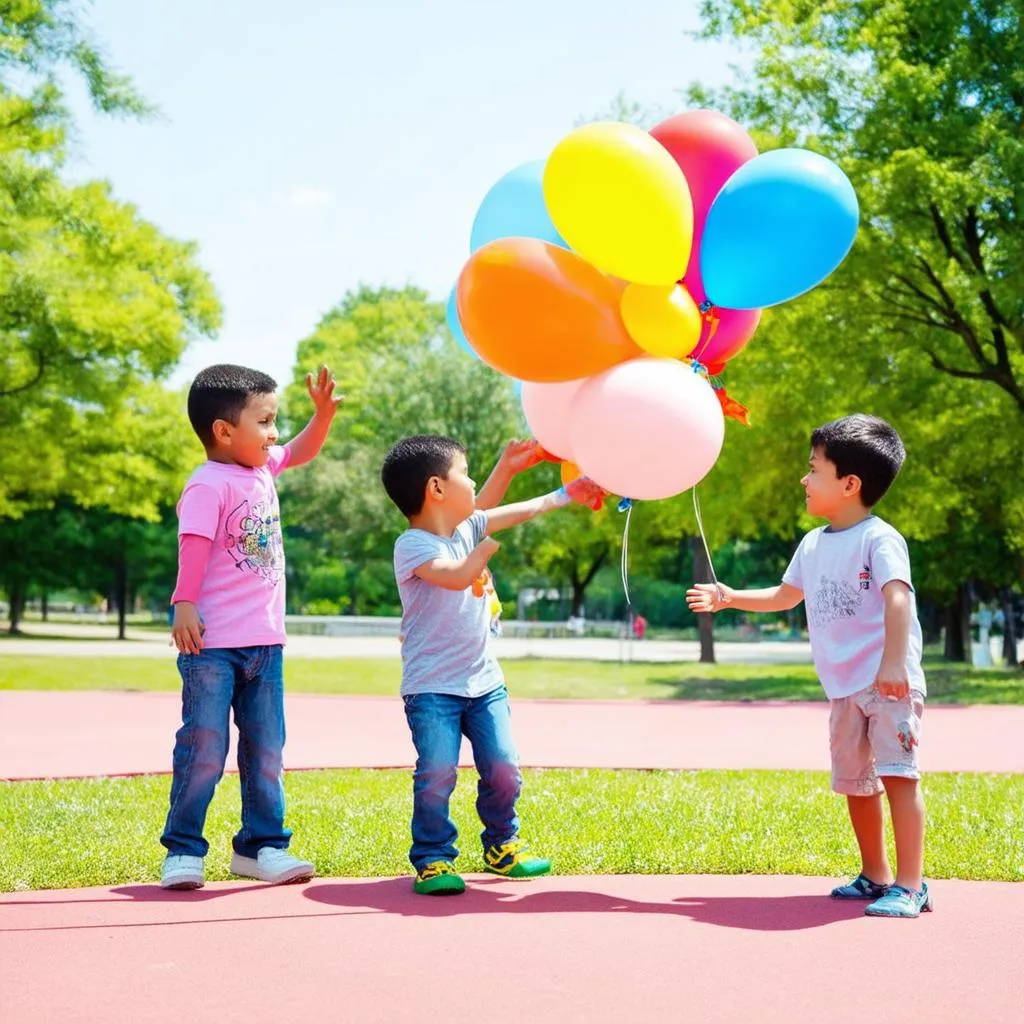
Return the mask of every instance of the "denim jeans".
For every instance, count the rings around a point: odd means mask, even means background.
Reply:
[[[216,787],[223,774],[229,746],[229,715],[232,708],[239,735],[237,755],[241,789],[242,825],[232,842],[236,853],[254,858],[261,847],[287,848],[292,833],[283,827],[285,806],[282,779],[282,753],[285,740],[283,697],[283,647],[279,645],[249,647],[204,649],[199,655],[180,654],[177,661],[182,680],[182,725],[176,735],[169,811],[161,842],[172,855],[206,856],[210,844],[202,837],[206,815]]]
[[[458,759],[463,733],[470,741],[479,778],[476,809],[484,828],[480,836],[485,850],[502,844],[517,836],[520,823],[515,809],[522,782],[510,725],[510,708],[507,689],[502,686],[482,696],[471,698],[432,693],[415,694],[404,697],[405,711],[417,754],[413,792],[414,798],[410,860],[416,870],[435,860],[453,860],[459,855],[455,845],[457,830],[449,812],[449,802],[456,783]]]

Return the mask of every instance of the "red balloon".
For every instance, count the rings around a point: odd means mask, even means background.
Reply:
[[[471,256],[459,278],[456,295],[458,316],[471,345],[483,361],[500,372],[521,381],[558,382],[591,376],[624,361],[644,355],[628,335],[619,312],[619,289],[609,278],[573,252],[534,238],[502,238],[485,245]]]

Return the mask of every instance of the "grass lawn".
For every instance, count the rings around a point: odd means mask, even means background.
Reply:
[[[843,800],[829,793],[827,775],[815,772],[672,772],[529,770],[520,806],[524,833],[536,850],[551,855],[560,874],[669,873],[744,873],[825,875],[840,878],[857,873],[857,858]],[[163,849],[157,844],[167,806],[169,777],[0,783],[0,835],[4,836],[0,891],[157,881]],[[288,825],[295,831],[294,852],[312,858],[322,876],[386,876],[406,873],[412,786],[408,771],[347,770],[288,774]],[[1024,880],[1024,849],[1020,837],[1020,808],[1024,802],[1024,776],[932,774],[924,782],[929,818],[926,871],[929,878]],[[240,807],[237,776],[230,776],[220,785],[206,824],[212,848],[207,861],[207,878],[225,879]],[[481,870],[474,809],[474,773],[464,771],[452,805],[464,852],[459,865],[466,872]]]
[[[822,692],[811,664],[768,665],[676,663],[668,664],[594,662],[575,660],[507,659],[503,664],[511,693],[517,698],[768,700],[822,700]],[[181,684],[172,658],[123,657],[82,660],[63,657],[3,655],[0,647],[0,689],[59,690],[177,690]],[[292,659],[286,659],[286,686],[294,693],[389,695],[397,693],[401,670],[397,659]],[[990,704],[1024,704],[1024,671],[999,669],[977,670],[932,659],[925,659],[931,703]]]

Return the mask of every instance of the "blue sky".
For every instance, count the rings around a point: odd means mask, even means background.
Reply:
[[[545,156],[580,116],[605,112],[618,92],[671,113],[685,107],[677,91],[693,79],[712,86],[727,81],[737,52],[723,46],[693,42],[686,33],[698,27],[697,0],[522,0],[514,4],[482,0],[341,0],[310,0],[291,6],[264,0],[96,0],[84,16],[116,67],[130,74],[143,94],[162,109],[163,118],[144,124],[95,117],[75,92],[80,135],[68,172],[75,178],[102,177],[168,235],[199,242],[201,263],[213,277],[225,306],[225,324],[217,340],[192,346],[174,380],[182,384],[207,363],[230,360],[260,367],[283,382],[291,376],[296,344],[345,293],[360,283],[420,286],[444,300],[467,255],[471,221],[481,199],[494,180],[520,162]]]

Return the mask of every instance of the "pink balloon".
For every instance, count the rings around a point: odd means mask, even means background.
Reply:
[[[570,439],[575,461],[584,474],[611,493],[642,500],[658,500],[676,495],[699,483],[716,462],[724,440],[724,418],[720,404],[707,379],[679,360],[640,358],[621,363],[588,379],[575,397],[570,412]]]
[[[523,382],[521,399],[523,411],[533,435],[546,451],[564,460],[574,461],[569,435],[569,409],[585,380],[577,379],[558,383]]]

